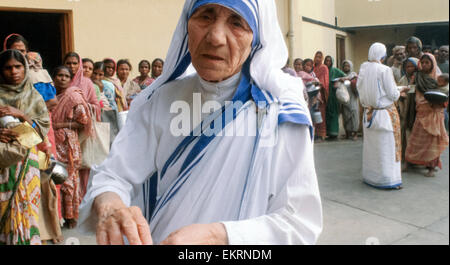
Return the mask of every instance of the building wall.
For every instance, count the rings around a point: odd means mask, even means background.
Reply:
[[[296,38],[294,52],[294,57],[307,58],[313,58],[316,52],[320,50],[326,55],[330,55],[336,58],[336,36],[339,35],[346,37],[346,54],[350,56],[352,48],[347,33],[327,27],[307,22],[302,20],[303,16],[309,18],[331,25],[335,25],[335,0],[318,0],[314,1],[300,0],[295,0],[295,24],[294,29]]]
[[[360,30],[351,36],[351,40],[353,49],[353,55],[352,55],[355,71],[359,71],[359,67],[363,62],[367,61],[369,48],[375,42],[380,42],[386,45],[391,44],[404,45],[404,44],[408,37],[412,36],[415,30],[415,27],[406,27],[408,28],[397,29],[393,28],[385,29],[372,29]]]
[[[137,64],[142,59],[152,60],[157,57],[165,58],[175,28],[184,3],[182,0],[74,0],[0,0],[0,8],[67,10],[72,11],[73,17],[74,49],[83,57],[89,57],[95,60],[100,60],[106,57],[111,57],[115,59],[129,58],[134,67],[133,75],[137,74]],[[422,0],[337,0],[294,0],[293,21],[294,44],[292,50],[291,58],[312,58],[316,51],[320,50],[327,55],[336,56],[336,35],[346,36],[346,58],[354,61],[356,67],[367,58],[367,48],[375,41],[390,43],[397,39],[396,43],[401,43],[413,32],[402,29],[399,33],[392,29],[358,30],[354,35],[330,28],[303,21],[301,17],[306,17],[329,24],[334,26],[337,15],[339,27],[353,27],[358,26],[424,22],[429,21],[448,21],[448,0],[427,0],[427,8],[423,8],[423,4],[418,4]],[[276,0],[278,17],[281,29],[285,37],[286,44],[289,45],[287,36],[289,29],[289,0]]]
[[[421,0],[336,0],[336,15],[338,18],[338,26],[343,27],[374,26],[372,25],[388,25],[433,22],[449,22],[449,0],[429,0],[425,1]]]
[[[115,59],[129,58],[134,68],[133,74],[137,74],[137,65],[141,59],[152,60],[157,57],[165,58],[169,45],[183,6],[184,1],[176,0],[134,0],[130,1],[116,0],[43,0],[37,1],[29,0],[0,0],[0,7],[59,10],[69,10],[73,12],[74,49],[83,57],[89,57],[95,60],[101,60],[109,56]]]

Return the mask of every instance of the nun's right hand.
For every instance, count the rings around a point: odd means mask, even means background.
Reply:
[[[105,192],[95,198],[94,206],[97,213],[98,219],[96,234],[97,242],[100,245],[124,245],[123,236],[126,236],[130,245],[149,245],[153,244],[149,226],[139,207],[127,207],[122,201],[118,195],[112,192]]]

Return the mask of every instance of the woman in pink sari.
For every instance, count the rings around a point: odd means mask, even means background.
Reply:
[[[79,88],[83,93],[83,95],[87,103],[90,108],[95,114],[96,120],[99,121],[101,120],[101,106],[97,96],[96,90],[92,82],[88,77],[84,77],[84,71],[81,57],[77,53],[71,52],[66,55],[64,59],[64,65],[69,68],[72,75],[72,80],[69,86]],[[80,191],[83,197],[86,191],[87,186],[90,172],[90,169],[81,169],[79,173],[81,186]]]
[[[424,176],[433,178],[436,167],[442,169],[442,163],[440,157],[449,144],[449,138],[445,130],[444,117],[444,110],[447,106],[449,102],[442,104],[434,104],[425,99],[424,94],[428,91],[438,90],[437,77],[438,67],[434,56],[429,53],[424,53],[420,59],[419,70],[415,78],[416,90],[415,101],[416,117],[412,131],[407,143],[406,154],[406,162],[404,170],[408,169],[409,164],[421,165],[426,167],[428,171]]]
[[[52,119],[55,136],[57,160],[66,164],[68,173],[68,178],[62,185],[61,192],[62,190],[63,216],[69,228],[74,228],[77,223],[79,208],[82,198],[80,191],[80,185],[79,170],[81,167],[82,157],[79,139],[79,133],[82,132],[89,136],[93,135],[91,116],[88,105],[80,88],[71,86],[71,72],[67,67],[61,66],[56,69],[53,75],[55,86],[57,90],[57,96],[59,103],[52,113]]]
[[[323,64],[323,54],[320,50],[315,54],[314,61],[314,72],[320,83],[322,88],[320,92],[321,96],[319,100],[320,102],[319,108],[322,115],[323,122],[319,124],[314,124],[317,136],[323,141],[326,137],[327,132],[326,129],[326,109],[328,98],[329,92],[328,87],[329,89],[329,70],[327,66]]]

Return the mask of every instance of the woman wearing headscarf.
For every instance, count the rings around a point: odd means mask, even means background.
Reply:
[[[405,153],[408,140],[410,134],[412,130],[415,120],[416,113],[415,106],[415,93],[412,89],[409,93],[402,93],[397,103],[397,106],[400,118],[401,126],[402,150],[402,161],[405,162]],[[408,57],[403,64],[402,71],[406,74],[399,80],[398,84],[399,86],[408,87],[412,88],[415,84],[415,76],[417,75],[419,59],[412,57]],[[406,164],[404,164],[403,169],[404,171]]]
[[[83,91],[83,95],[90,108],[94,111],[97,121],[100,121],[101,107],[99,102],[97,96],[96,90],[92,82],[89,78],[84,77],[84,70],[82,66],[82,58],[78,54],[74,52],[70,52],[64,57],[63,64],[70,69],[72,76],[72,80],[70,86],[73,87],[77,87]]]
[[[126,99],[126,95],[121,83],[121,81],[115,75],[115,74],[117,70],[117,66],[116,62],[112,59],[111,58],[107,58],[103,60],[103,61],[105,65],[105,72],[104,79],[114,84],[115,90],[115,99],[117,107],[117,111],[120,112],[127,111],[128,109],[128,104]]]
[[[153,60],[151,66],[151,73],[152,79],[156,80],[163,72],[164,62],[162,59],[158,58],[157,58]]]
[[[413,57],[419,59],[421,58],[423,54],[422,49],[423,48],[422,41],[418,38],[414,36],[411,36],[406,42],[406,52],[408,56],[409,57]]]
[[[79,137],[79,133],[84,132],[88,137],[93,135],[92,122],[89,108],[81,89],[71,85],[71,71],[66,67],[62,66],[55,69],[53,76],[55,86],[57,90],[57,95],[59,103],[52,114],[53,125],[55,133],[57,160],[67,165],[68,178],[62,185],[61,192],[62,190],[63,216],[69,228],[74,228],[77,223],[79,208],[81,201],[80,181],[79,172],[81,165],[82,157]]]
[[[275,0],[258,1],[254,0],[237,1],[225,0],[187,0],[165,62],[165,71],[150,87],[141,92],[133,102],[127,123],[116,138],[109,157],[103,164],[95,168],[94,176],[83,203],[80,223],[84,231],[96,231],[99,244],[123,244],[123,233],[131,244],[161,243],[166,244],[315,244],[322,227],[321,204],[314,167],[311,120],[306,103],[299,92],[304,84],[280,71],[288,56],[282,33],[277,22]],[[195,111],[192,129],[176,110],[202,107],[195,102],[198,98],[216,106],[210,111],[210,105],[203,114]],[[149,182],[143,190],[143,200],[134,201],[144,209],[144,217],[138,208],[130,206],[133,198],[139,199],[139,192],[147,178]],[[235,131],[245,133],[237,137]],[[122,226],[129,222],[130,226]]]
[[[92,111],[95,116],[97,121],[101,121],[101,104],[98,100],[97,91],[92,81],[88,78],[84,76],[84,71],[83,66],[82,59],[80,55],[74,52],[69,52],[65,57],[63,61],[65,66],[69,68],[71,72],[72,78],[70,85],[70,87],[78,87],[83,93],[83,95],[89,108],[89,114]],[[81,194],[83,195],[85,191],[89,177],[90,169],[84,168],[80,169],[79,176],[81,184]]]
[[[323,64],[323,52],[319,51],[315,53],[314,62],[314,72],[320,83],[322,88],[320,92],[321,96],[319,99],[320,102],[319,107],[322,117],[323,122],[319,124],[314,124],[315,132],[321,139],[322,141],[325,140],[327,133],[326,115],[326,111],[329,94],[329,86],[330,82],[329,75],[329,70],[327,66]]]
[[[361,103],[364,108],[364,118],[363,122],[364,130],[363,160],[362,173],[365,183],[374,187],[384,189],[400,189],[402,184],[401,171],[401,137],[400,122],[398,113],[394,103],[398,100],[400,93],[397,88],[391,68],[382,64],[386,57],[386,48],[384,44],[379,43],[375,43],[370,47],[368,59],[369,61],[362,64],[358,78],[357,85]]]
[[[346,76],[344,72],[334,66],[334,58],[330,56],[326,56],[324,64],[329,68],[329,94],[327,102],[326,113],[326,120],[327,134],[330,139],[336,139],[339,135],[339,115],[340,105],[337,99],[336,94],[337,87],[335,86],[337,78],[338,80]]]
[[[126,95],[127,104],[130,105],[132,100],[137,96],[137,94],[141,92],[141,89],[137,83],[133,81],[130,77],[130,73],[132,69],[132,65],[131,64],[127,59],[122,59],[118,61],[117,66],[117,76],[120,81],[124,91],[125,97]]]
[[[40,182],[40,174],[37,150],[36,146],[29,148],[22,145],[17,139],[18,135],[10,129],[16,125],[18,121],[0,126],[0,244],[14,245],[31,244],[41,244],[39,232],[39,226]],[[0,53],[0,118],[11,116],[22,122],[26,122],[33,127],[42,140],[47,134],[50,126],[49,117],[45,103],[41,95],[34,88],[30,78],[26,59],[18,50],[7,50]]]
[[[140,60],[138,67],[140,74],[141,75],[136,77],[132,80],[140,86],[141,90],[145,89],[152,84],[155,80],[155,79],[148,75],[151,73],[152,69],[151,63],[147,60],[142,60],[141,62]]]
[[[442,169],[442,165],[440,156],[447,147],[449,143],[449,139],[445,129],[444,118],[444,114],[445,104],[434,104],[427,101],[424,96],[425,92],[437,89],[437,64],[433,54],[425,53],[420,60],[420,68],[415,78],[416,89],[415,98],[416,116],[413,128],[407,144],[406,153],[406,162],[413,164],[426,166],[428,170],[426,177],[433,177],[435,168],[438,167]]]
[[[357,139],[357,135],[359,127],[359,105],[358,94],[356,86],[357,82],[357,77],[358,77],[357,73],[353,71],[353,63],[349,60],[344,60],[342,64],[342,71],[346,74],[345,79],[350,81],[350,87],[347,87],[348,92],[350,97],[350,101],[346,104],[342,104],[342,114],[344,126],[346,133],[346,137],[348,140],[351,136],[355,140]]]

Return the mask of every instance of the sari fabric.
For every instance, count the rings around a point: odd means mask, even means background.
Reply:
[[[141,82],[140,76],[139,76],[132,80],[140,86],[141,90],[143,90],[145,89],[153,83],[156,80],[148,76],[142,81]]]
[[[115,99],[114,99],[116,103],[118,112],[122,112],[128,110],[128,104],[126,98],[126,92],[123,88],[121,83],[119,79],[113,75],[116,74],[117,64],[112,58],[108,58],[104,60],[111,60],[114,64],[114,72],[112,76],[110,77],[105,76],[103,80],[111,82],[114,85],[115,89]]]
[[[329,92],[329,70],[327,66],[322,63],[320,64],[315,66],[314,71],[314,72],[322,86],[320,93],[321,94],[319,108],[322,115],[322,120],[324,121],[320,124],[316,124],[314,125],[316,134],[321,137],[325,138],[327,133],[326,128],[326,108],[328,100]]]
[[[81,201],[79,171],[81,167],[81,161],[82,157],[78,130],[68,128],[56,129],[55,134],[57,156],[57,160],[66,164],[69,177],[62,185],[61,189],[62,193],[63,211],[63,217],[66,219],[78,219],[78,207]],[[74,87],[66,89],[63,93],[58,95],[59,104],[56,108],[52,117],[54,123],[76,122],[84,125],[83,130],[86,135],[90,136],[93,134],[92,127],[92,123],[88,106],[84,98],[81,90]]]
[[[100,121],[101,107],[99,102],[97,96],[96,90],[91,80],[90,79],[83,76],[83,71],[81,58],[79,64],[80,66],[77,72],[73,78],[71,83],[70,86],[73,87],[77,87],[81,90],[86,102],[88,103],[93,110],[95,112],[97,121]]]
[[[395,188],[402,185],[400,156],[401,152],[401,148],[399,148],[400,124],[397,111],[394,104],[398,99],[400,94],[396,86],[395,80],[391,68],[382,64],[381,59],[386,55],[386,47],[380,43],[374,43],[369,50],[369,61],[362,64],[360,70],[357,85],[361,103],[365,110],[363,119],[364,133],[362,174],[365,183],[378,188],[388,189]]]
[[[357,74],[353,70],[353,64],[350,60],[346,60],[342,63],[348,63],[350,66],[350,70],[346,77],[350,78],[351,82],[351,86],[347,88],[350,96],[350,100],[348,104],[342,104],[342,112],[344,127],[347,132],[357,132],[359,128],[359,105],[358,94],[356,88],[357,78]]]
[[[339,132],[339,107],[340,105],[338,99],[337,101],[336,92],[337,88],[334,87],[335,82],[333,80],[337,78],[341,78],[346,76],[344,72],[337,68],[332,66],[329,70],[329,94],[327,102],[326,113],[326,122],[327,134],[330,136],[338,136]],[[334,65],[334,58],[331,57],[332,63]]]
[[[401,124],[401,130],[402,152],[402,161],[405,161],[405,156],[408,139],[414,125],[416,113],[415,106],[415,93],[408,93],[405,98],[401,97],[397,103],[397,108],[399,113]],[[408,62],[411,62],[416,68],[416,70],[411,76],[405,73],[405,74],[400,80],[398,84],[400,86],[407,86],[415,84],[415,76],[417,75],[418,65],[419,60],[413,57],[409,57],[403,64],[403,69],[405,69]]]
[[[406,150],[406,159],[409,163],[421,165],[432,168],[437,167],[442,168],[442,164],[440,160],[440,156],[449,143],[449,139],[445,129],[444,118],[444,112],[445,106],[434,106],[425,99],[424,92],[437,89],[436,75],[437,65],[433,55],[426,53],[424,55],[431,59],[433,66],[433,70],[429,73],[419,72],[416,77],[416,95],[415,99],[416,111],[416,117]]]
[[[36,146],[25,151],[25,156],[18,161],[12,161],[8,167],[0,168],[0,221],[0,244],[14,245],[33,244],[41,244],[39,229],[39,210],[41,190],[40,189],[40,175],[37,151]],[[46,106],[44,101],[40,94],[35,90],[31,81],[30,82],[28,65],[25,66],[25,78],[21,84],[17,85],[8,85],[0,76],[0,106],[11,106],[20,110],[26,114],[36,125],[40,131],[42,140],[47,135],[50,125],[50,121]],[[12,143],[0,143],[1,154],[8,155],[2,150],[21,149],[26,149],[15,141]],[[0,160],[5,159],[0,156]]]

